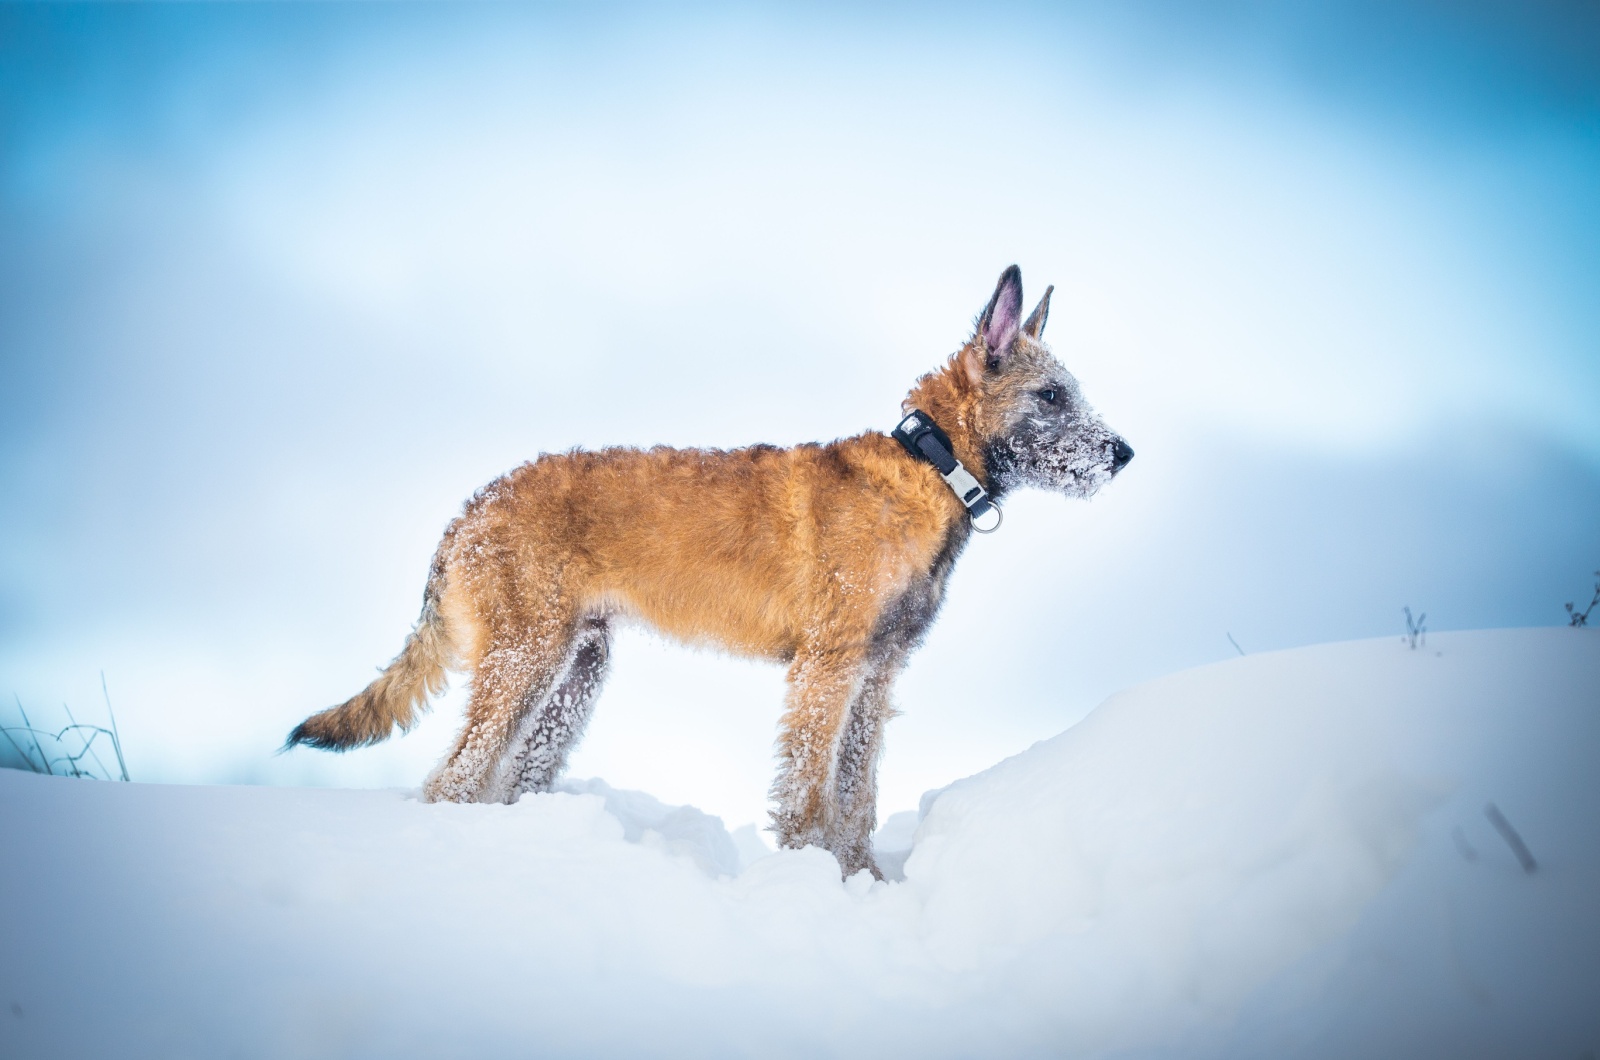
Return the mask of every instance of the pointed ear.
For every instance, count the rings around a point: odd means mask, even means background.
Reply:
[[[1022,326],[1022,332],[1035,340],[1040,338],[1048,317],[1050,300],[1054,285],[1048,287],[1041,300]]]
[[[1022,289],[1020,270],[1016,265],[1011,265],[1002,273],[992,296],[979,318],[977,329],[979,335],[983,338],[992,358],[1005,356],[1017,334],[1021,317]]]

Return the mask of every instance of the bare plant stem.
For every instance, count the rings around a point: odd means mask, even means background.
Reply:
[[[1586,627],[1591,613],[1597,604],[1600,604],[1600,580],[1597,580],[1595,586],[1594,593],[1588,605],[1581,611],[1575,610],[1575,605],[1569,601],[1565,606],[1569,616],[1569,626],[1576,628]],[[1595,577],[1600,579],[1600,571],[1595,571]]]
[[[1411,650],[1416,650],[1420,645],[1425,647],[1426,629],[1426,613],[1419,614],[1414,620],[1408,605],[1403,608],[1406,620],[1407,633],[1404,638],[1408,643]]]
[[[1510,848],[1527,874],[1534,874],[1537,868],[1537,862],[1521,837],[1493,802],[1486,804],[1484,811],[1486,817]]]
[[[0,732],[3,732],[7,740],[27,765],[31,771],[33,768],[33,761],[31,756],[23,746],[19,744],[11,734],[11,727],[0,728]]]
[[[111,737],[121,773],[121,780],[128,783],[130,779],[120,744],[120,738],[114,713],[112,708],[104,671],[100,672],[103,693],[111,726]]]
[[[20,696],[16,696],[16,701],[26,728],[33,740],[35,748],[47,774],[53,775],[53,769],[38,740],[37,734],[33,729],[20,700]]]
[[[74,727],[78,736],[83,742],[83,746],[79,753],[80,758],[85,751],[92,757],[95,763],[106,777],[110,777],[109,771],[92,748],[94,735],[85,736],[72,713],[69,706],[64,703],[63,708],[67,716]]]

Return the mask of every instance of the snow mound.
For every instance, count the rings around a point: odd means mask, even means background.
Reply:
[[[1239,659],[1174,675],[1115,695],[1075,728],[926,798],[920,812],[889,817],[877,842],[898,882],[840,881],[832,857],[814,849],[769,853],[755,834],[730,836],[715,817],[587,780],[510,806],[423,805],[406,793],[99,784],[0,771],[7,939],[0,961],[0,1054],[158,1056],[762,1055],[1346,1057],[1359,1055],[1582,1056],[1600,1037],[1600,632],[1559,629],[1436,634],[1418,651],[1391,640],[1329,645]]]

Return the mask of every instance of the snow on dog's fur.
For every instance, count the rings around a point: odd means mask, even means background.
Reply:
[[[428,800],[508,802],[551,787],[586,724],[607,670],[610,623],[621,616],[645,622],[670,637],[789,664],[789,688],[780,741],[772,827],[783,846],[819,845],[835,853],[846,876],[873,865],[870,841],[876,818],[876,764],[894,680],[938,611],[948,574],[971,534],[967,513],[933,467],[911,457],[887,434],[871,432],[830,443],[781,449],[763,444],[734,451],[619,448],[541,456],[482,488],[447,530],[432,565],[419,624],[394,662],[363,693],[298,725],[287,742],[338,750],[374,743],[411,726],[450,668],[473,673],[467,716],[454,748],[423,785]],[[1076,382],[1042,342],[1051,290],[1024,322],[1020,272],[1014,265],[1004,272],[970,339],[943,366],[919,379],[902,405],[928,413],[948,434],[957,457],[996,497],[1024,485],[1087,498],[1127,463],[1133,452],[1084,402]]]

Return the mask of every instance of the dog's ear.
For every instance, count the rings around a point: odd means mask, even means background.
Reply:
[[[1047,288],[1040,302],[1022,326],[1022,332],[1031,338],[1040,339],[1048,317],[1051,296],[1053,289],[1053,285]]]
[[[977,320],[976,332],[968,359],[967,371],[973,382],[979,382],[985,371],[997,369],[1003,365],[1018,334],[1021,315],[1022,293],[1020,270],[1016,265],[1011,265],[1001,275],[993,295]]]

